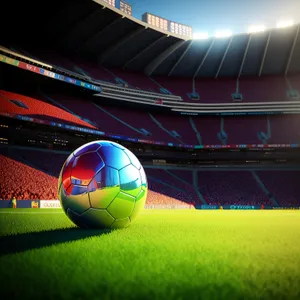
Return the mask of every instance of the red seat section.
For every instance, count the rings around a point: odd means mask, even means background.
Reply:
[[[0,113],[5,113],[18,114],[39,119],[44,120],[53,121],[71,124],[81,126],[92,128],[96,128],[95,127],[77,117],[70,113],[58,107],[35,98],[30,97],[6,91],[0,90]],[[20,105],[24,104],[24,107],[15,104],[10,100],[19,101]]]

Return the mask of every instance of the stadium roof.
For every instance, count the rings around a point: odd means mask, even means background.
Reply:
[[[17,4],[13,1],[6,1],[5,9],[1,10],[0,23],[2,30],[0,38],[0,44],[25,48],[43,48],[50,52],[54,50],[66,55],[91,60],[109,68],[122,68],[126,70],[144,72],[149,75],[179,76],[199,78],[206,77],[227,77],[277,75],[288,75],[300,72],[300,25],[251,34],[244,34],[223,38],[213,38],[205,40],[185,40],[168,32],[160,31],[141,21],[135,19],[108,5],[100,0],[62,0],[58,2],[47,1],[37,2],[33,0],[27,0]]]

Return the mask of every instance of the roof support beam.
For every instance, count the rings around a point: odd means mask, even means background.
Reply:
[[[246,57],[248,53],[249,47],[251,41],[252,35],[250,34],[248,39],[247,46],[246,46],[243,58],[241,64],[237,78],[240,78],[243,68],[246,58]]]
[[[95,34],[90,37],[78,47],[77,48],[75,51],[75,53],[76,53],[80,52],[83,48],[94,40],[101,36],[104,32],[108,30],[114,25],[122,20],[122,16],[119,17],[108,24]]]
[[[285,70],[284,75],[287,76],[287,72],[288,73],[291,61],[294,51],[298,38],[299,35],[300,25],[298,25],[296,31],[294,39],[290,53],[286,66]]]
[[[101,64],[107,60],[110,56],[113,53],[118,49],[124,44],[133,38],[140,33],[145,31],[145,27],[139,27],[139,28],[135,30],[131,33],[127,35],[118,42],[111,47],[108,48],[98,59],[98,63]]]
[[[153,60],[145,69],[145,73],[147,76],[151,76],[152,74],[157,68],[160,64],[180,47],[187,42],[185,41],[187,40],[180,40],[172,45],[162,53]]]
[[[224,61],[226,57],[232,42],[233,38],[232,35],[229,40],[228,44],[225,50],[224,54],[220,63],[217,71],[215,77],[215,79],[218,78],[220,72],[223,65]]]
[[[140,51],[134,56],[129,60],[122,66],[122,69],[125,69],[128,64],[129,64],[136,59],[141,55],[147,51],[152,47],[162,40],[166,38],[168,36],[166,35],[162,35],[162,36],[150,44],[145,48],[141,51]]]
[[[209,47],[206,52],[206,53],[201,62],[196,70],[195,74],[194,72],[193,80],[195,79],[204,63],[213,45],[214,45],[215,39],[212,39],[212,41]]]
[[[271,36],[271,30],[268,35],[268,36],[265,47],[264,52],[261,63],[258,76],[260,77],[264,66],[265,59],[267,52]]]
[[[192,45],[194,41],[195,40],[191,40],[189,44],[182,54],[181,55],[179,59],[177,60],[168,74],[168,76],[170,76],[180,62],[188,51]]]

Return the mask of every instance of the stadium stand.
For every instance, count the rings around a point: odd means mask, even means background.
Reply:
[[[29,117],[56,122],[60,122],[68,124],[84,126],[84,127],[95,128],[95,127],[77,117],[71,113],[70,113],[65,110],[35,98],[30,97],[2,90],[0,90],[0,99],[1,103],[0,110],[1,113],[7,113],[24,115]]]
[[[173,170],[168,170],[161,167],[151,168],[146,166],[145,170],[148,178],[149,194],[146,204],[166,204],[170,205],[191,204],[203,204],[196,191],[194,183],[195,171],[198,178],[198,183],[197,187],[207,204],[214,205],[268,205],[272,206],[276,203],[271,198],[275,199],[280,206],[300,206],[299,191],[300,171],[260,171],[256,172],[265,187],[264,191],[250,171],[219,171]],[[69,153],[44,150],[34,150],[23,148],[9,148],[0,147],[0,156],[0,199],[11,199],[14,195],[18,200],[27,199],[57,199],[57,180],[61,168]]]
[[[271,194],[276,200],[280,206],[300,206],[300,187],[299,183],[300,179],[300,175],[299,171],[259,171],[258,174],[265,186]]]
[[[198,171],[198,183],[200,192],[202,193],[208,205],[262,205],[260,204],[269,205],[274,205],[269,198],[259,186],[250,172],[244,171],[218,172],[208,171],[206,172]]]
[[[138,73],[128,72],[124,72],[117,69],[111,69],[112,72],[115,76],[115,78],[120,78],[127,82],[129,86],[133,88],[140,89],[157,93],[160,93],[160,86],[155,83],[148,77],[145,75]]]
[[[211,116],[188,117],[155,113],[151,114],[141,110],[120,108],[111,106],[96,105],[79,97],[74,97],[57,94],[50,95],[37,93],[31,97],[11,92],[0,90],[0,113],[18,114],[39,119],[87,127],[100,130],[109,133],[148,139],[158,141],[191,144],[258,144],[262,143],[277,144],[300,143],[300,119],[298,115],[264,116],[233,117],[227,116],[223,118]],[[264,139],[259,135],[264,133]]]
[[[224,118],[224,130],[227,134],[227,144],[244,144],[246,140],[248,144],[259,144],[263,142],[259,138],[259,133],[261,132],[268,133],[267,120],[267,116],[251,116],[251,118],[235,117],[228,117]]]
[[[294,115],[286,116],[283,115],[279,116],[273,116],[269,118],[271,127],[271,134],[270,138],[268,142],[277,144],[280,143],[280,144],[299,143],[300,141],[300,116],[298,115]]]
[[[271,77],[263,77],[258,79],[256,78],[242,78],[239,82],[239,90],[242,94],[245,102],[271,102],[284,101],[288,100],[286,94],[287,86],[284,77],[273,76]]]

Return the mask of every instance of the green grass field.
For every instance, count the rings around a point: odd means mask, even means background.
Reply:
[[[143,212],[134,224],[125,229],[112,231],[83,230],[75,228],[61,210],[17,209],[1,209],[0,214],[0,299],[89,299],[206,299],[300,299],[300,211],[240,211],[148,210]]]

